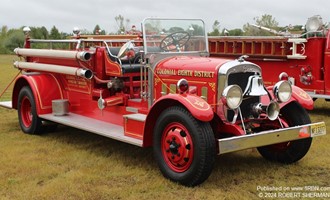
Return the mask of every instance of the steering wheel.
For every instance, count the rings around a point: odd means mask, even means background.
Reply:
[[[160,49],[162,49],[164,51],[170,51],[175,50],[180,51],[181,46],[182,47],[189,41],[190,37],[191,37],[189,33],[185,31],[177,31],[179,32],[175,32],[168,35],[164,38],[162,40],[160,43]]]

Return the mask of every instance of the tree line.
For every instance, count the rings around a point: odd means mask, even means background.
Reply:
[[[0,34],[0,54],[8,54],[13,53],[13,49],[17,47],[23,47],[24,42],[25,38],[23,31],[23,27],[10,29],[6,26],[2,26]],[[262,35],[267,36],[272,35],[272,33],[256,28],[252,26],[248,23],[244,25],[242,29],[241,28],[229,30],[223,27],[221,30],[221,25],[219,21],[215,20],[213,24],[212,29],[208,34],[210,36],[227,36],[225,35],[234,36],[260,36]],[[46,27],[42,26],[43,27],[30,27],[31,30],[30,34],[31,38],[38,39],[65,39],[72,35],[72,33],[61,32],[54,26],[48,31]],[[278,23],[273,16],[268,14],[265,14],[260,17],[253,18],[255,24],[259,26],[263,26],[277,31],[287,31],[290,27],[290,31],[297,31],[301,30],[302,26],[280,27]],[[117,31],[109,34],[125,34],[130,28],[129,24],[130,20],[121,15],[119,15],[114,18],[116,22],[117,26]],[[107,33],[97,24],[92,32],[90,32],[87,30],[81,30],[81,34],[95,34],[104,35]]]
[[[298,33],[303,31],[303,25],[288,25],[283,27],[279,26],[279,24],[273,16],[269,14],[265,14],[261,16],[252,18],[255,22],[251,24],[249,23],[244,24],[242,29],[239,28],[235,29],[229,30],[225,28],[220,29],[221,25],[220,23],[217,19],[213,24],[212,28],[213,30],[207,34],[210,36],[228,36],[226,35],[233,36],[270,36],[275,34],[252,26],[252,24],[268,28],[278,32],[284,33],[287,32]]]
[[[1,27],[0,34],[0,54],[11,54],[15,48],[19,47],[23,47],[25,39],[25,36],[23,30],[24,27],[10,29],[5,25]],[[65,39],[74,34],[72,33],[60,32],[56,26],[54,26],[48,31],[46,27],[42,26],[43,27],[29,27],[31,30],[30,37],[34,39]],[[127,32],[129,26],[130,20],[121,15],[119,15],[114,18],[116,22],[118,29],[116,32],[109,34],[123,34]],[[92,32],[85,29],[80,30],[81,34],[91,34],[104,35],[106,34],[105,30],[102,30],[100,26],[97,24]],[[43,44],[38,44],[41,45]]]
[[[0,38],[0,54],[8,54],[13,53],[13,49],[17,47],[23,47],[24,42],[25,38],[23,31],[24,27],[18,28],[14,28],[10,29],[6,26],[5,25],[1,27]],[[29,27],[31,30],[30,34],[31,38],[40,39],[62,39],[67,38],[69,34],[63,32],[59,32],[59,30],[54,26],[52,27],[50,31],[48,31],[46,27],[42,26],[43,27]]]

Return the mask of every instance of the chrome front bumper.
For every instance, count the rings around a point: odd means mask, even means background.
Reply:
[[[315,123],[298,126],[280,129],[274,130],[263,131],[258,133],[240,136],[230,137],[231,138],[218,139],[218,154],[222,154],[237,151],[251,148],[264,146],[274,144],[291,141],[319,136],[326,134],[326,127],[324,122]]]

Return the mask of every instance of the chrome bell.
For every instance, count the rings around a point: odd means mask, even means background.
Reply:
[[[253,75],[249,77],[248,82],[248,83],[243,94],[243,96],[259,96],[266,95],[267,93],[266,89],[264,87],[263,81],[261,77],[258,75]]]

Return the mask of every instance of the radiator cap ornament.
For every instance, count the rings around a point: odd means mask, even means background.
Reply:
[[[240,56],[237,60],[240,62],[244,62],[245,60],[246,59],[250,56],[247,55],[244,55]]]

